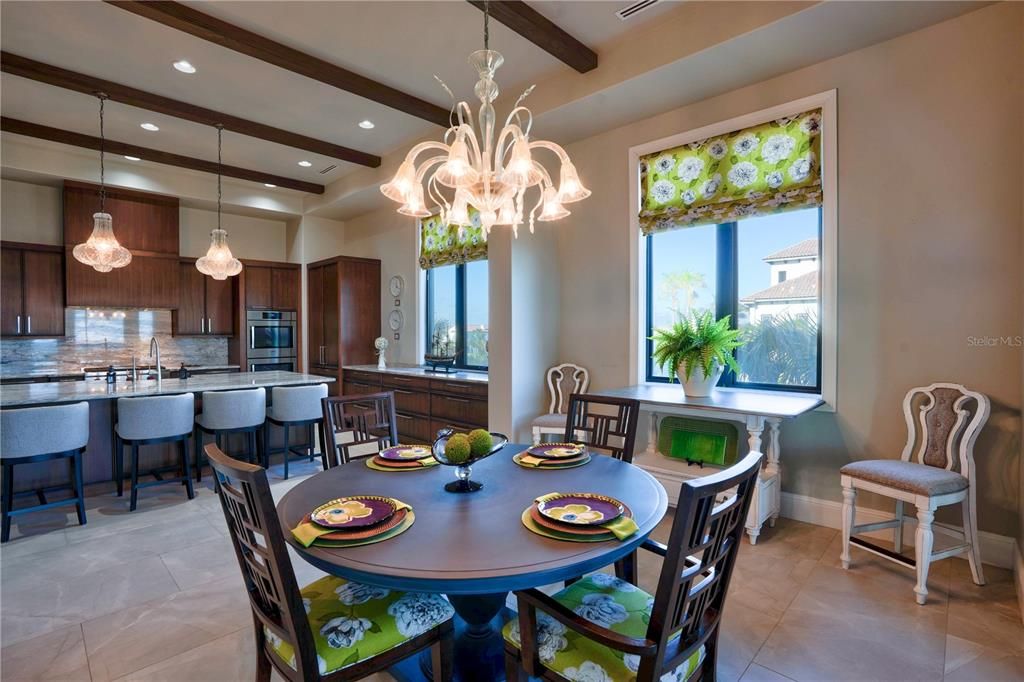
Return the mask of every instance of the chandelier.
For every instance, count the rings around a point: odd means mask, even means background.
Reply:
[[[100,211],[93,214],[94,224],[93,230],[86,242],[75,246],[72,253],[75,259],[84,264],[92,267],[99,272],[109,272],[114,268],[126,267],[132,260],[131,252],[119,244],[112,230],[112,216],[105,212],[105,168],[104,164],[105,148],[104,123],[104,103],[108,96],[104,93],[96,93],[100,103],[99,115],[100,131]]]
[[[196,268],[202,273],[211,277],[216,280],[224,280],[228,277],[238,275],[242,270],[242,264],[238,259],[234,258],[227,243],[227,231],[222,229],[221,222],[222,180],[221,172],[222,158],[222,138],[223,124],[217,124],[218,146],[217,201],[217,227],[211,231],[211,243],[206,255],[196,260]]]
[[[484,49],[473,52],[468,60],[480,75],[474,91],[481,103],[477,117],[479,131],[474,128],[472,111],[464,100],[453,105],[450,125],[441,142],[428,141],[417,144],[410,150],[392,180],[379,188],[386,197],[402,204],[398,213],[423,219],[438,211],[443,223],[459,226],[460,232],[471,223],[469,206],[478,210],[484,240],[494,225],[510,225],[516,237],[529,205],[527,191],[536,187],[535,200],[528,212],[529,228],[533,232],[535,219],[543,222],[559,220],[571,214],[563,205],[581,200],[592,194],[580,182],[576,168],[563,148],[551,141],[531,141],[532,112],[519,104],[534,90],[532,85],[517,100],[499,133],[495,136],[495,113],[492,103],[500,92],[493,76],[503,62],[502,55],[489,49],[489,6],[484,2]],[[546,150],[558,158],[560,165],[557,188],[547,169],[532,157],[535,150]],[[438,80],[454,101],[454,95],[444,82]],[[432,153],[417,165],[417,158],[426,152]],[[434,207],[433,211],[427,208],[428,200]]]

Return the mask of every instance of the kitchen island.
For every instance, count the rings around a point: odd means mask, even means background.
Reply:
[[[114,428],[117,418],[117,399],[122,398],[180,394],[190,392],[195,393],[197,413],[201,410],[202,393],[209,391],[227,391],[264,387],[269,401],[271,388],[279,386],[298,386],[333,382],[333,378],[301,373],[274,371],[263,372],[199,375],[186,379],[169,378],[110,384],[100,380],[19,384],[0,387],[0,409],[13,409],[88,401],[90,408],[90,436],[83,462],[85,483],[95,483],[113,480]],[[66,464],[59,462],[42,462],[26,466],[18,472],[17,489],[24,490],[67,482]],[[146,468],[174,463],[176,459],[172,447],[156,445],[146,455]],[[276,428],[271,436],[276,440],[282,437]],[[275,448],[283,443],[271,443]]]

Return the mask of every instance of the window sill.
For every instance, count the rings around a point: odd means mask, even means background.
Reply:
[[[836,410],[834,405],[830,404],[822,394],[816,393],[759,389],[728,387],[719,387],[714,390],[718,392],[752,395],[774,396],[788,398],[815,398],[825,401],[813,410],[813,412],[821,412],[834,413]],[[682,392],[682,386],[677,382],[672,383],[645,381],[639,384],[646,387],[654,387],[675,386]]]

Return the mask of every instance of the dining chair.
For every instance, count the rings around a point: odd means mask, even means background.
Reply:
[[[535,589],[516,592],[518,615],[503,627],[507,680],[524,682],[528,675],[549,680],[634,680],[644,682],[660,680],[715,679],[719,633],[724,604],[763,455],[753,451],[735,465],[716,474],[682,482],[667,546],[647,538],[640,547],[664,558],[655,594],[651,595],[632,583],[604,573],[594,573],[551,596]],[[725,498],[718,504],[715,499],[725,492]]]
[[[908,435],[900,460],[862,460],[845,465],[840,469],[843,498],[843,544],[840,558],[844,570],[850,567],[850,543],[854,544],[902,565],[916,569],[916,584],[914,590],[918,604],[925,604],[927,599],[927,579],[931,562],[967,552],[973,580],[978,585],[985,585],[977,527],[975,470],[973,452],[975,442],[990,413],[989,397],[955,383],[934,383],[928,386],[912,388],[905,396],[903,406]],[[895,519],[860,525],[855,524],[857,490],[863,490],[895,499]],[[940,526],[937,530],[950,533],[964,542],[933,554],[933,521],[936,508],[957,503],[961,504],[963,531],[956,531]],[[904,503],[915,504],[917,511],[917,526],[915,536],[915,558],[911,560],[902,554]],[[859,533],[894,528],[894,547],[890,550],[855,536]],[[911,461],[916,449],[916,461]]]
[[[598,451],[628,463],[632,463],[640,406],[637,400],[585,394],[571,394],[569,401],[566,424],[563,435],[566,442],[585,442],[589,449]]]
[[[453,646],[452,607],[441,595],[399,592],[327,576],[299,590],[264,468],[235,460],[211,444],[204,449],[218,483],[217,490],[251,605],[257,650],[257,681],[270,681],[272,668],[291,682],[318,680],[333,682],[356,680],[385,669],[406,658],[429,648],[434,680],[452,680]]]
[[[560,438],[565,430],[567,409],[569,398],[572,394],[585,393],[589,386],[589,373],[587,369],[572,363],[562,363],[548,369],[546,377],[550,398],[548,413],[537,417],[532,422],[533,445],[540,444],[544,434],[554,434]]]
[[[375,455],[382,450],[399,444],[393,392],[385,392],[339,397],[329,397],[321,399],[324,421],[322,430],[324,442],[322,450],[324,469]]]

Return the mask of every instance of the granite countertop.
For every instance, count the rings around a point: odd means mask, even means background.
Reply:
[[[101,400],[118,398],[178,394],[189,392],[199,393],[220,390],[236,390],[257,387],[291,386],[333,382],[334,378],[291,372],[274,371],[264,372],[198,375],[186,380],[164,378],[159,386],[155,380],[141,381],[137,383],[120,382],[111,386],[102,381],[56,382],[8,385],[0,388],[0,408],[47,404],[68,403],[89,400]]]
[[[416,376],[434,379],[484,383],[488,383],[488,373],[479,371],[468,371],[460,370],[447,373],[432,371],[424,367],[415,365],[401,365],[389,366],[383,370],[378,369],[376,364],[370,365],[345,365],[342,369],[350,370],[409,376]]]

